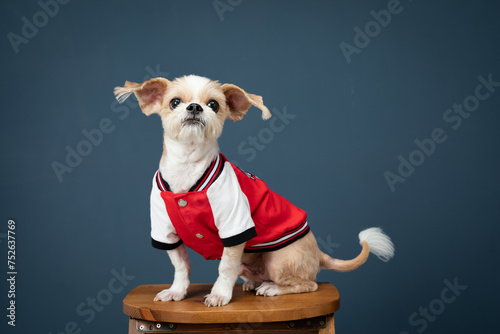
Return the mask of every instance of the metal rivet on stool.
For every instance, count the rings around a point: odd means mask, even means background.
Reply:
[[[205,238],[204,237],[202,234],[198,233],[197,232],[196,237],[197,237],[201,239],[201,238]]]
[[[156,328],[160,329],[161,328],[161,324],[159,323],[157,323],[156,326]]]
[[[174,328],[174,324],[169,324],[169,328]]]
[[[181,207],[185,207],[187,205],[187,201],[185,199],[181,199],[178,201],[178,205]]]

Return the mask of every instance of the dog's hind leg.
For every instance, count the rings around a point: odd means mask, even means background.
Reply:
[[[248,291],[255,290],[262,282],[271,280],[262,260],[262,254],[250,253],[244,253],[242,258],[242,262],[239,276],[244,280],[243,291]]]
[[[319,272],[319,248],[311,231],[306,236],[281,249],[263,254],[263,261],[270,277],[270,281],[264,281],[256,290],[257,295],[269,296],[316,291],[318,287],[315,281],[317,273]]]
[[[275,282],[263,282],[256,290],[257,295],[268,296],[285,295],[283,294],[302,293],[315,291],[319,288],[316,282],[304,279],[297,277],[284,277]]]
[[[250,291],[255,290],[257,286],[258,286],[263,282],[256,281],[249,278],[245,276],[239,276],[243,279],[244,283],[242,287],[243,291]]]

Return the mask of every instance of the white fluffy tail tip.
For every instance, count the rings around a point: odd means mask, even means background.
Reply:
[[[372,227],[364,230],[359,233],[360,242],[365,241],[367,242],[371,252],[375,255],[381,260],[385,262],[389,261],[394,255],[395,249],[393,244],[389,236],[384,233],[381,228],[376,227]]]

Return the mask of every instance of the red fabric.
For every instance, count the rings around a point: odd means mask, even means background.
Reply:
[[[270,190],[264,182],[250,174],[242,171],[231,163],[231,165],[236,175],[241,189],[248,199],[252,218],[255,225],[257,236],[247,241],[246,247],[274,241],[294,232],[306,222],[307,215],[304,210],[298,208],[281,196]],[[207,259],[220,259],[224,248],[214,221],[214,216],[207,195],[208,186],[205,190],[179,194],[175,194],[169,191],[162,191],[161,195],[165,203],[169,217],[179,236],[186,245]],[[281,244],[276,243],[272,245],[260,247],[258,249],[272,248]],[[182,207],[178,204],[181,199],[187,200],[187,205]],[[201,234],[204,238],[198,238],[195,234]]]
[[[307,215],[305,211],[295,206],[283,197],[269,189],[264,181],[242,171],[232,164],[234,170],[241,188],[247,197],[250,205],[251,213],[258,236],[252,239],[247,242],[246,247],[247,247],[276,240],[287,234],[292,232],[306,221]],[[273,245],[269,248],[277,246]]]
[[[218,230],[215,225],[212,211],[206,194],[207,190],[204,191],[176,194],[166,191],[160,192],[165,203],[168,214],[175,228],[177,233],[186,246],[196,251],[207,259],[221,259],[223,248],[222,242],[218,235]],[[187,203],[186,207],[181,207],[178,203],[180,199],[185,199]],[[198,238],[195,234],[201,234],[204,238]]]

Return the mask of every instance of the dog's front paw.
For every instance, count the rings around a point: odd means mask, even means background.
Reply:
[[[187,293],[187,289],[185,290],[180,290],[169,288],[171,289],[166,289],[158,293],[154,299],[154,301],[179,301],[185,298]]]
[[[275,296],[280,294],[279,288],[277,284],[273,282],[263,282],[256,290],[256,295],[269,296]]]
[[[204,304],[208,307],[223,306],[228,304],[231,299],[231,296],[225,296],[212,293],[210,294],[205,296],[204,299]]]

